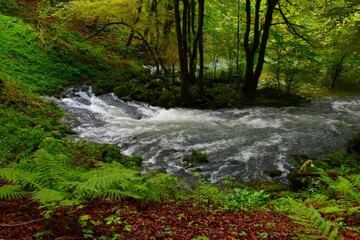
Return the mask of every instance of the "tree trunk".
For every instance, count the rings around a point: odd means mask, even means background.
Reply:
[[[190,106],[192,101],[191,97],[190,88],[196,81],[196,64],[199,51],[200,57],[199,83],[201,95],[203,91],[203,66],[204,62],[203,51],[203,30],[204,8],[204,0],[198,0],[198,12],[196,13],[196,0],[182,0],[183,7],[181,17],[180,10],[180,0],[175,0],[175,19],[176,29],[181,75],[181,101],[184,106]],[[196,24],[196,18],[197,20],[197,27]]]
[[[204,58],[203,43],[203,39],[204,11],[204,0],[199,0],[198,20],[198,33],[199,39],[198,43],[199,47],[199,72],[198,81],[200,98],[202,99],[204,95]]]
[[[330,85],[331,88],[335,88],[335,83],[338,78],[341,74],[343,65],[343,62],[346,56],[346,53],[345,53],[337,64],[335,68],[335,71],[334,72],[332,81]]]
[[[258,84],[259,79],[262,71],[266,49],[267,44],[269,36],[269,32],[272,21],[273,12],[279,0],[267,0],[267,6],[265,18],[265,21],[262,27],[263,28],[262,35],[260,29],[260,10],[261,0],[256,0],[255,7],[255,11],[253,33],[253,39],[250,43],[251,21],[251,0],[246,0],[246,29],[244,37],[244,47],[246,58],[246,64],[245,81],[242,90],[243,93],[248,96],[253,97],[255,96]]]

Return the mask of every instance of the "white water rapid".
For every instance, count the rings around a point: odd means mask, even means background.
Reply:
[[[59,105],[74,117],[73,127],[80,137],[86,140],[102,143],[113,143],[121,146],[124,154],[137,154],[144,158],[143,165],[145,170],[155,169],[181,176],[198,172],[215,182],[229,176],[246,181],[258,178],[266,179],[265,169],[275,169],[283,170],[283,177],[290,170],[293,154],[303,154],[313,157],[344,147],[347,139],[356,133],[360,132],[360,98],[351,98],[333,101],[320,101],[309,104],[303,107],[267,108],[256,107],[243,109],[228,109],[213,111],[209,110],[175,109],[164,109],[137,102],[125,102],[119,99],[113,94],[98,96],[93,95],[90,89],[79,90],[62,99],[55,99]],[[209,163],[197,164],[189,168],[184,168],[182,160],[184,156],[190,154],[193,149],[206,153],[209,159]]]

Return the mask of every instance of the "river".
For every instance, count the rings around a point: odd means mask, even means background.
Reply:
[[[137,154],[143,158],[143,170],[159,170],[179,176],[186,176],[194,173],[198,173],[216,183],[224,177],[232,177],[237,180],[268,179],[264,171],[268,169],[279,169],[284,173],[280,178],[285,176],[292,169],[293,154],[304,154],[314,158],[334,150],[344,148],[347,139],[356,133],[360,133],[360,98],[350,97],[345,99],[318,101],[299,107],[268,108],[256,107],[240,109],[206,110],[182,109],[183,108],[165,109],[138,102],[125,102],[119,99],[113,94],[107,94],[100,96],[96,96],[91,92],[91,88],[79,88],[73,92],[69,91],[63,99],[53,99],[65,110],[70,113],[74,120],[70,123],[78,134],[79,138],[100,143],[110,143],[120,145],[124,155]],[[184,167],[183,159],[185,155],[191,154],[192,150],[198,150],[203,152],[209,157],[209,163],[195,164],[191,167]]]

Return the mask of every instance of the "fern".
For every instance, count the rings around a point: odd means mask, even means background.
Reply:
[[[138,194],[134,192],[121,190],[111,189],[107,189],[109,190],[105,190],[98,192],[99,193],[94,196],[104,199],[106,199],[119,200],[125,198],[140,198],[142,197]]]
[[[42,203],[42,204],[46,204],[54,202],[58,202],[64,199],[64,195],[61,192],[50,189],[43,188],[38,191],[33,192],[31,195],[32,198]]]
[[[33,161],[33,167],[32,171],[38,173],[38,176],[36,180],[38,182],[43,186],[49,187],[53,186],[57,183],[65,180],[68,172],[70,171],[64,162],[66,161],[67,157],[61,154],[53,155],[49,154],[46,150],[41,149],[36,152]]]
[[[36,181],[38,174],[30,172],[18,170],[19,169],[9,168],[3,168],[1,169],[0,170],[0,179],[2,179],[10,183],[21,186],[24,189],[28,188],[29,189],[36,189],[41,188],[41,185],[37,182]]]
[[[138,176],[138,172],[132,170],[126,169],[121,165],[117,163],[103,165],[101,168],[90,171],[88,173],[84,173],[82,177],[86,181],[82,182],[73,182],[71,187],[75,187],[74,194],[79,197],[87,199],[87,198],[91,198],[91,199],[99,197],[102,198],[109,198],[117,200],[126,197],[130,197],[139,198],[143,195],[142,193],[148,191],[145,185],[141,183],[143,178]]]
[[[24,196],[24,191],[22,191],[20,186],[15,185],[3,185],[5,186],[0,187],[0,199],[15,199],[20,198]]]
[[[349,178],[352,182],[356,188],[360,188],[360,174],[355,174],[350,176],[349,177]]]
[[[61,206],[61,204],[71,204],[81,200],[99,198],[117,200],[124,198],[142,198],[161,199],[151,192],[156,190],[161,191],[165,189],[166,185],[166,181],[170,177],[164,177],[157,180],[159,181],[151,181],[141,176],[138,171],[127,169],[118,163],[104,164],[87,172],[79,168],[71,168],[66,165],[67,157],[59,154],[51,155],[46,150],[40,149],[35,153],[33,158],[28,162],[23,162],[20,164],[15,164],[11,167],[0,169],[0,179],[13,185],[7,185],[0,188],[0,199],[5,199],[18,198],[27,194],[33,199],[40,202],[41,206],[50,211],[57,206]]]
[[[360,205],[360,193],[357,188],[359,188],[360,180],[360,179],[359,175],[354,175],[349,177],[349,179],[339,176],[336,181],[332,179],[328,176],[326,175],[322,175],[321,178],[322,181],[329,185],[330,188],[336,193],[340,194],[346,199],[351,200]]]
[[[283,200],[291,207],[287,208],[291,211],[292,215],[289,216],[294,222],[303,226],[303,228],[297,229],[301,232],[297,234],[301,239],[323,239],[323,238],[331,240],[336,239],[337,235],[338,235],[338,231],[337,227],[333,226],[333,223],[329,221],[326,221],[314,207],[308,207],[301,203],[299,203],[294,200],[290,198]]]

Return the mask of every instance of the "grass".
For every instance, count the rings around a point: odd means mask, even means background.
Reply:
[[[50,89],[58,89],[68,84],[75,83],[76,79],[81,73],[78,69],[63,63],[51,55],[53,53],[44,51],[38,41],[37,31],[30,25],[17,18],[3,15],[0,15],[0,35],[2,36],[0,39],[0,63],[1,61],[0,76],[4,79],[10,79],[17,86],[29,92],[36,92],[45,93],[50,91]]]

